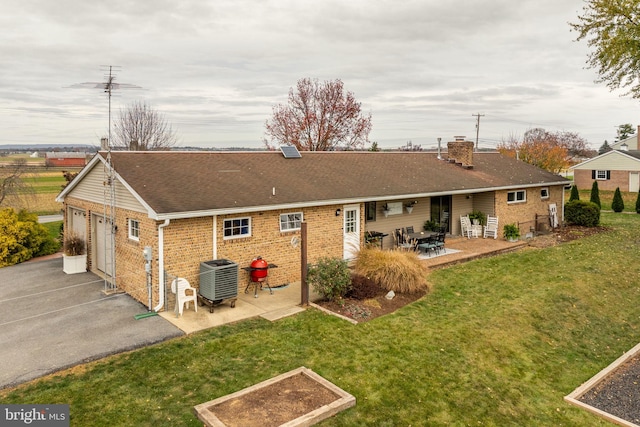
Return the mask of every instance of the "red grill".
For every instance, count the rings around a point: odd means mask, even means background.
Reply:
[[[269,266],[268,263],[260,257],[255,258],[250,265],[250,274],[252,282],[259,282],[263,281],[268,275],[268,270]]]
[[[243,267],[243,269],[249,273],[248,283],[244,293],[248,293],[249,287],[254,286],[255,288],[254,295],[257,299],[257,293],[259,287],[261,289],[264,283],[269,289],[271,294],[274,294],[269,284],[268,277],[268,272],[269,268],[276,268],[277,265],[268,263],[259,256],[251,262],[250,267]]]

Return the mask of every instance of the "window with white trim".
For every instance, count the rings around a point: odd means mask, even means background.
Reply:
[[[550,197],[549,194],[549,188],[547,187],[542,187],[541,190],[540,194],[542,199],[547,199]]]
[[[595,179],[600,180],[607,180],[607,171],[605,170],[596,170],[595,173]]]
[[[280,231],[282,232],[300,230],[301,228],[301,223],[303,220],[303,216],[302,212],[296,212],[294,213],[286,213],[280,215]]]
[[[248,237],[251,235],[251,217],[245,217],[243,218],[224,219],[223,227],[224,239],[228,239]]]
[[[507,202],[510,203],[517,203],[526,202],[526,190],[516,190],[518,191],[514,191],[508,192],[507,197]]]
[[[137,241],[139,241],[140,231],[140,224],[138,220],[132,219],[128,219],[128,235],[129,239]]]

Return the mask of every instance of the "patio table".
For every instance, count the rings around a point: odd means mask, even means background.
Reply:
[[[437,232],[425,231],[422,232],[408,233],[407,236],[409,240],[411,240],[415,239],[417,243],[417,244],[424,243],[429,237],[434,236],[438,234]]]

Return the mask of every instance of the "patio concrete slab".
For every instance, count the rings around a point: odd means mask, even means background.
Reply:
[[[256,299],[252,288],[249,293],[240,292],[234,308],[227,302],[214,306],[211,314],[208,306],[198,306],[196,313],[192,304],[189,309],[183,310],[182,316],[178,316],[172,307],[159,314],[165,319],[188,334],[221,325],[259,316],[271,321],[303,311],[305,308],[301,306],[301,297],[300,282],[294,282],[285,287],[273,288],[273,294],[266,288],[258,291]],[[310,289],[310,301],[317,301],[320,297]]]

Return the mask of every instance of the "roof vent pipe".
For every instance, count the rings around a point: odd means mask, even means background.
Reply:
[[[438,153],[437,157],[440,161],[442,159],[441,154],[441,138],[439,137],[437,138],[438,144]]]

